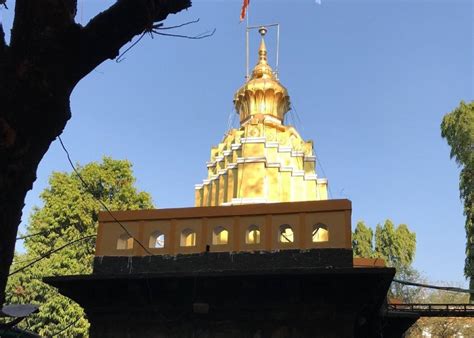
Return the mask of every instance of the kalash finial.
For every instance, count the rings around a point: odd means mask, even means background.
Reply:
[[[265,36],[267,32],[267,28],[263,26],[262,25],[259,29],[259,32],[262,38],[261,37],[261,41],[259,49],[259,63],[262,63],[267,64],[267,51],[264,39],[264,35]]]
[[[267,51],[266,46],[264,38],[267,32],[267,28],[263,26],[259,27],[259,32],[261,36],[261,41],[259,49],[259,60],[252,73],[251,79],[260,78],[268,78],[275,79],[273,71],[269,65],[268,66]]]

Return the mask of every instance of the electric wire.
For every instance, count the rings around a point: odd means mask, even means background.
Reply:
[[[227,121],[227,125],[226,132],[229,132],[231,130],[232,122],[232,117],[233,113],[232,110],[229,114]]]
[[[21,267],[8,274],[8,278],[9,277],[18,273],[32,266],[38,262],[44,259],[49,257],[51,255],[64,249],[69,246],[84,240],[96,237],[96,235],[91,235],[83,237],[82,237],[73,241],[71,241],[58,248],[49,251],[37,258],[32,260],[32,262]]]
[[[235,107],[232,105],[227,121],[227,128],[226,130],[228,134],[232,128],[233,129],[235,126],[236,115],[238,115],[236,112]]]
[[[42,235],[47,234],[63,229],[63,227],[57,227],[55,228],[51,228],[46,230],[40,231],[36,233],[28,234],[21,236],[17,237],[15,241],[22,240],[33,237]]]
[[[319,164],[319,166],[321,169],[322,174],[327,178],[329,176],[327,176],[323,166],[323,164],[320,157],[317,153],[316,150],[313,144],[313,150],[316,157],[317,164]],[[291,107],[290,114],[293,110],[295,113],[295,115],[299,122],[298,124],[301,126],[303,126],[305,125],[302,123],[298,113],[297,112],[294,102],[291,103]],[[330,199],[334,198],[333,197],[332,191],[329,184],[327,184],[328,191]],[[304,130],[304,128],[303,127],[300,129]]]
[[[398,279],[393,279],[393,282],[409,286],[428,288],[446,291],[462,293],[474,293],[474,289],[467,289],[456,287],[440,286],[421,283],[412,282],[400,280]]]
[[[39,232],[22,236],[17,237],[15,241],[22,240],[32,237],[45,234],[50,232],[54,230],[51,229],[50,230],[46,230]]]
[[[245,159],[245,150],[244,152],[245,147],[244,144],[241,143],[241,157],[243,158],[242,169],[241,171],[239,183],[237,191],[237,195],[236,197],[240,199],[240,204],[244,204],[242,202],[241,192],[242,184],[244,180],[244,174],[246,166]],[[239,178],[239,167],[237,164],[237,178]],[[248,136],[244,134],[245,138],[246,137]]]
[[[66,154],[69,163],[73,170],[76,174],[88,193],[92,195],[101,205],[107,212],[116,223],[120,225],[127,235],[135,241],[144,251],[150,255],[153,255],[139,240],[132,235],[125,225],[122,224],[113,214],[104,202],[97,197],[92,192],[89,186],[84,180],[74,165],[71,158],[69,153],[62,140],[60,136],[57,136],[63,149]]]
[[[33,258],[29,259],[17,260],[15,262],[15,259],[12,263],[12,265],[24,263],[30,262],[36,259],[37,258]]]
[[[77,323],[83,318],[81,317],[80,316],[77,320],[69,324],[59,331],[55,333],[52,334],[51,337],[55,337],[60,335],[62,333],[66,331],[71,327]]]
[[[441,286],[423,283],[414,282],[406,281],[394,278],[392,282],[401,284],[409,286],[427,288],[435,289],[445,291],[463,293],[474,293],[474,289],[466,289],[457,287]],[[373,265],[357,265],[357,267],[377,268],[376,267],[375,262],[375,260]]]
[[[20,338],[24,336],[26,333],[30,333],[33,331],[30,331],[31,323],[30,325],[29,318],[27,317],[25,318],[26,324],[26,328],[22,331],[24,332],[19,333],[16,337]],[[15,325],[14,327],[15,327],[19,328]],[[35,332],[34,332],[35,334],[37,333]]]
[[[60,230],[63,228],[59,227],[57,228],[53,228],[35,233],[18,237],[16,238],[17,242],[18,240],[22,240],[33,237],[51,233],[57,231],[55,230]],[[18,260],[14,260],[12,263],[12,265],[23,263],[30,262],[36,259],[37,258],[32,258],[30,259]]]

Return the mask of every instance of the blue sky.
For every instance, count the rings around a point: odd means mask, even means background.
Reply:
[[[464,259],[464,220],[458,189],[458,167],[449,158],[449,148],[441,137],[439,126],[443,115],[457,106],[461,100],[473,100],[473,5],[471,1],[323,0],[320,6],[313,0],[251,0],[250,24],[281,23],[280,80],[288,88],[295,111],[290,113],[287,120],[296,126],[304,138],[313,140],[319,162],[318,175],[328,178],[333,198],[350,198],[353,203],[353,224],[362,219],[372,227],[390,217],[396,224],[405,223],[417,234],[417,252],[415,266],[432,281],[448,281],[465,284],[462,271]],[[244,82],[245,68],[244,24],[239,24],[240,0],[196,1],[188,11],[169,17],[165,24],[173,25],[200,18],[200,23],[181,29],[179,33],[195,34],[216,28],[216,34],[211,38],[197,41],[165,37],[145,38],[127,54],[124,62],[107,61],[79,83],[71,98],[73,115],[62,136],[74,160],[83,164],[101,159],[104,154],[133,162],[138,186],[152,194],[156,207],[193,206],[194,186],[205,177],[210,147],[222,139],[233,111],[232,100],[234,92]],[[41,163],[34,188],[27,196],[23,219],[25,225],[33,205],[40,205],[39,194],[47,185],[47,179],[52,171],[71,170],[58,142],[54,142]],[[78,20],[84,22],[114,1],[79,0]],[[13,2],[9,1],[11,10],[1,10],[6,30],[11,26]],[[251,39],[251,66],[255,63],[258,38],[256,32]],[[270,30],[267,45],[274,64],[275,43],[274,32]]]

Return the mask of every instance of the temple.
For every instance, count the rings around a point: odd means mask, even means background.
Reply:
[[[264,36],[267,30],[262,26],[258,61],[251,76],[235,95],[234,104],[240,119],[240,128],[230,130],[219,145],[211,149],[207,179],[195,187],[195,207],[168,209],[100,212],[93,272],[89,275],[48,277],[43,280],[83,307],[91,324],[90,337],[253,337],[399,337],[419,317],[415,314],[397,313],[388,310],[386,302],[387,292],[396,270],[378,259],[353,258],[351,231],[352,201],[328,199],[326,179],[316,177],[316,156],[311,141],[304,141],[293,127],[285,125],[285,114],[291,109],[288,91],[278,80],[268,63]]]
[[[249,80],[235,93],[234,100],[235,111],[240,115],[240,128],[230,130],[219,145],[211,149],[210,159],[207,163],[208,177],[195,187],[195,206],[219,206],[255,203],[290,202],[324,200],[328,199],[326,179],[318,178],[316,174],[316,159],[311,141],[304,141],[295,128],[284,124],[285,115],[290,109],[290,100],[287,89],[279,82],[267,60],[267,51],[264,39],[267,30],[263,27],[259,30],[262,36],[258,61]]]

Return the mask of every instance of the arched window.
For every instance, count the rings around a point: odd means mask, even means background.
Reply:
[[[229,234],[228,230],[221,226],[219,226],[215,228],[212,235],[212,244],[215,245],[223,245],[228,244],[228,240]]]
[[[246,233],[245,240],[246,244],[259,244],[260,242],[260,233],[259,226],[257,225],[250,225],[247,230]]]
[[[185,229],[181,232],[180,245],[182,247],[189,247],[196,246],[196,232],[190,229]]]
[[[165,235],[159,231],[156,231],[150,235],[149,242],[149,247],[152,248],[164,248],[165,244]]]
[[[293,243],[294,241],[294,234],[293,230],[290,225],[286,224],[284,224],[280,226],[279,231],[279,242],[284,243]]]
[[[118,238],[117,243],[117,250],[125,250],[132,249],[133,247],[133,238],[127,234],[123,234]]]
[[[326,225],[319,223],[315,225],[313,225],[312,232],[312,242],[327,242],[329,239],[329,232]]]

